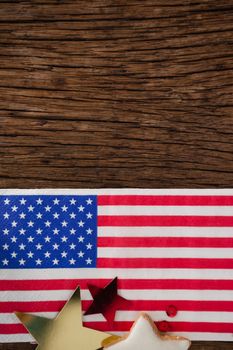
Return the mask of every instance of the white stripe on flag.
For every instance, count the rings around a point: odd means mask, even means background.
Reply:
[[[97,279],[95,278],[104,279],[111,279],[116,276],[120,279],[148,279],[148,269],[144,268],[131,269],[106,268],[100,269],[77,269],[39,269],[35,271],[35,269],[26,269],[20,272],[16,269],[8,270],[1,270],[1,280],[46,280],[45,276],[49,276],[49,280],[60,279]],[[149,278],[152,279],[198,279],[203,280],[207,279],[220,280],[233,280],[232,269],[171,269],[150,269]]]
[[[233,312],[208,312],[198,311],[194,312],[190,311],[183,311],[177,313],[175,320],[177,322],[219,322],[220,318],[222,322],[232,322],[233,316]],[[132,322],[139,316],[140,312],[138,311],[117,311],[115,317],[116,322],[126,321],[130,321]],[[149,314],[152,319],[157,321],[162,320],[166,320],[170,323],[171,318],[167,316],[165,312],[159,311],[144,311]],[[16,324],[20,322],[14,314],[10,313],[0,314],[0,323]],[[83,316],[83,322],[92,322],[105,321],[104,315],[99,314]],[[58,312],[34,312],[33,315],[40,316],[48,318],[53,319],[57,316]]]
[[[221,237],[219,238],[226,237],[233,237],[233,227],[113,227],[107,226],[105,227],[98,227],[98,236],[101,237]]]
[[[109,206],[98,206],[98,215],[119,216],[117,215],[132,216],[145,216],[143,215],[150,216],[157,216],[155,215],[162,216],[233,216],[233,206],[186,206],[182,205],[176,206],[141,206],[137,205],[137,206],[126,205],[122,206],[117,206],[111,205]]]
[[[233,334],[231,333],[208,333],[194,332],[190,333],[184,332],[179,332],[177,333],[173,333],[174,336],[174,334],[185,337],[191,340],[192,341],[209,341],[207,340],[214,341],[233,341]],[[36,343],[33,337],[29,334],[0,334],[0,343],[24,342]],[[108,332],[114,334],[121,336],[127,333],[128,332],[112,332]]]
[[[35,343],[35,339],[29,334],[0,334],[0,343],[7,343],[22,342],[26,342]]]
[[[105,248],[98,248],[99,252],[99,257],[110,258],[172,258],[207,258],[216,259],[221,258],[225,259],[229,258],[229,259],[233,258],[232,248],[197,248],[166,248],[168,247],[162,248],[124,248],[120,247],[120,248],[116,247],[112,248],[107,247]]]
[[[164,196],[175,195],[179,196],[190,195],[213,196],[223,195],[228,196],[233,196],[233,189],[171,189],[159,189],[125,188],[120,189],[110,188],[103,188],[101,189],[0,189],[0,195],[62,195],[159,195]]]
[[[168,290],[158,290],[160,289],[152,290],[129,290],[123,289],[119,290],[119,294],[125,298],[129,300],[199,300],[206,301],[210,300],[215,301],[221,300],[229,301],[233,300],[233,290]],[[49,290],[47,291],[16,291],[0,292],[0,301],[37,301],[68,300],[74,291],[70,290]],[[91,293],[87,290],[81,290],[81,296],[82,300],[92,300]]]

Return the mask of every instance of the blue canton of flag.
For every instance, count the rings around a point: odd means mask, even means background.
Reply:
[[[4,269],[31,268],[61,268],[68,267],[72,268],[83,267],[95,267],[97,258],[97,196],[38,196],[30,195],[25,197],[19,196],[0,196],[0,220],[1,224],[0,257],[0,268]]]

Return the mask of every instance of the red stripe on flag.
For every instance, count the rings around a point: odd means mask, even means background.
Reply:
[[[11,301],[5,302],[0,302],[0,312],[3,313],[9,313],[17,311],[28,313],[39,312],[56,312],[60,311],[63,307],[65,305],[66,301],[62,300],[58,301],[33,301],[19,302],[15,301],[9,302]]]
[[[118,279],[118,288],[127,290],[134,289],[140,290],[141,289],[173,289],[196,290],[233,290],[233,280],[220,280],[178,279]],[[59,279],[55,280],[24,280],[20,281],[4,280],[0,281],[0,291],[17,291],[53,290],[75,290],[78,285],[83,289],[87,289],[87,283],[93,284],[99,287],[103,287],[109,283],[111,279],[87,279],[68,280]]]
[[[147,227],[148,226],[181,226],[199,227],[197,226],[206,227],[233,227],[233,217],[227,216],[109,216],[99,215],[98,218],[98,226],[129,226],[133,227],[138,226],[138,227],[143,226]]]
[[[198,332],[229,333],[233,333],[233,323],[225,323],[203,322],[169,322],[170,330],[174,332]],[[21,324],[0,324],[1,334],[27,334],[28,332],[25,327]],[[109,330],[109,326],[107,322],[84,322],[84,326],[97,330],[108,332]],[[133,323],[134,322],[123,321],[119,322],[114,322],[112,331],[117,331],[121,332],[129,331]],[[159,327],[159,321],[154,323]]]
[[[200,258],[98,258],[97,265],[98,268],[115,268],[116,266],[119,268],[173,268],[171,269],[179,268],[202,269],[233,269],[233,259],[226,259],[218,258],[220,259]]]
[[[175,305],[179,311],[216,311],[233,312],[233,301],[217,301],[179,300],[130,300],[130,303],[127,305],[122,305],[120,310],[131,311],[149,311],[153,310],[164,311],[170,304]],[[66,302],[66,299],[61,301],[38,301],[16,302],[0,302],[0,309],[2,313],[11,313],[17,311],[28,313],[43,312],[58,312],[62,309]],[[84,311],[90,306],[91,300],[89,301],[82,301],[82,308]]]
[[[163,206],[168,205],[173,206],[177,205],[182,206],[182,205],[191,206],[229,206],[233,205],[233,196],[212,196],[204,195],[206,196],[192,195],[157,195],[98,195],[98,206],[111,205],[145,205],[143,206],[150,205],[158,205]]]
[[[233,333],[233,323],[224,323],[204,322],[169,322],[169,325],[172,332],[201,332]],[[120,322],[115,322],[112,329],[114,331],[124,332],[128,332],[134,322],[122,321]],[[107,322],[84,322],[84,325],[89,328],[95,329],[101,331],[109,331],[109,327]],[[155,324],[159,325],[159,322],[155,322]]]
[[[21,324],[0,324],[0,328],[1,334],[24,334],[28,333],[27,329]]]
[[[98,237],[98,247],[174,247],[197,248],[197,247],[204,248],[229,248],[233,247],[233,238],[229,237],[230,238],[212,238],[206,237],[202,238],[196,237]]]

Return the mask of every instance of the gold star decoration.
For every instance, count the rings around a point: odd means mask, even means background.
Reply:
[[[191,344],[189,340],[185,338],[177,336],[165,335],[161,335],[151,318],[146,314],[142,313],[134,323],[128,335],[124,336],[120,340],[115,340],[111,343],[107,344],[104,349],[111,350],[140,350],[144,349],[149,350],[187,350]]]
[[[35,339],[39,345],[38,345],[37,350],[96,350],[120,337],[110,335],[107,333],[91,329],[83,326],[82,319],[82,313],[80,293],[80,288],[78,287],[72,296],[55,319],[50,319],[20,312],[15,312],[16,315]]]

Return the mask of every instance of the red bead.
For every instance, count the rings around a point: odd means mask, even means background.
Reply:
[[[165,321],[161,321],[157,323],[157,328],[158,326],[159,331],[164,332],[170,331],[171,329],[171,328],[168,322],[164,320]]]
[[[176,316],[178,311],[177,312],[177,308],[173,305],[169,305],[166,309],[166,312],[169,317],[174,317]]]

